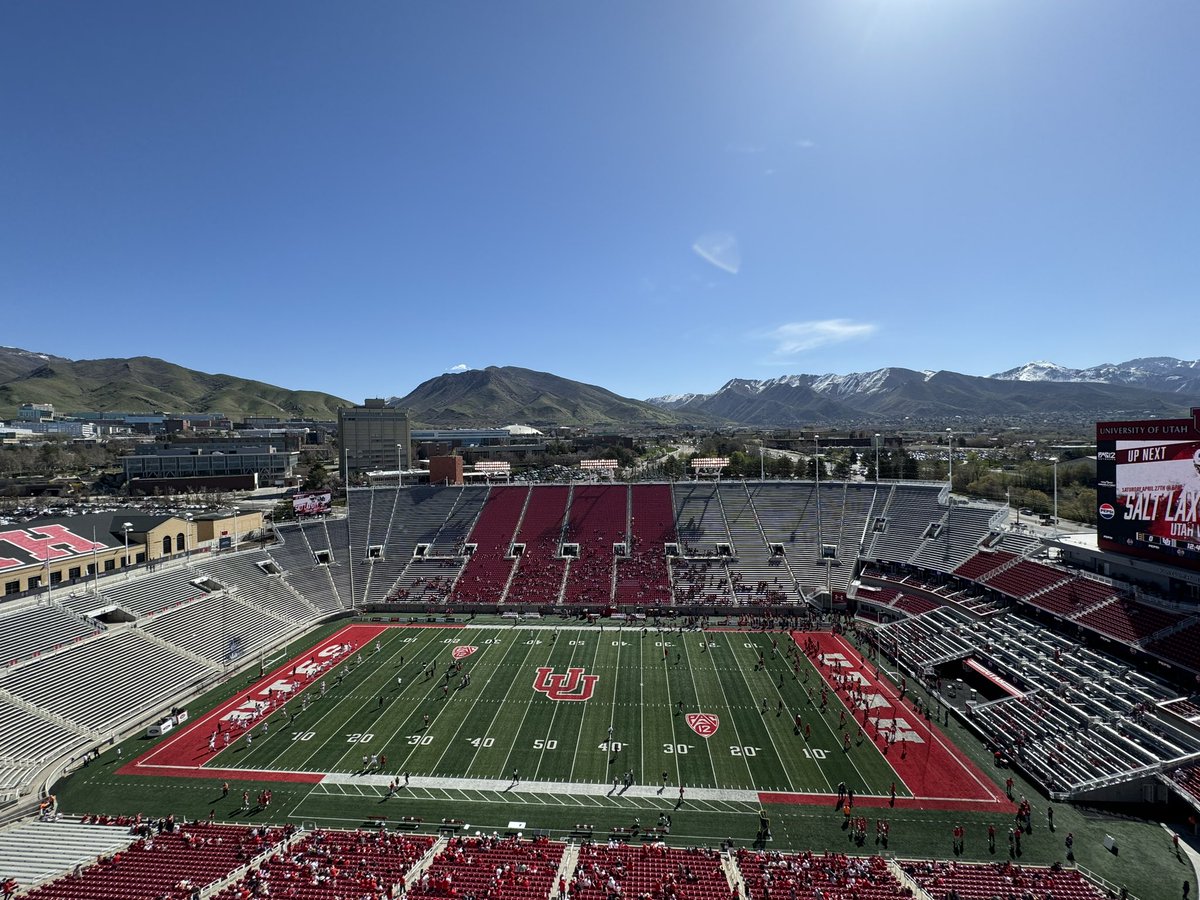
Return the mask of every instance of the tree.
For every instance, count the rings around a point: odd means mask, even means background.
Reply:
[[[325,465],[317,459],[309,468],[303,483],[304,490],[321,490],[328,487],[330,477]]]

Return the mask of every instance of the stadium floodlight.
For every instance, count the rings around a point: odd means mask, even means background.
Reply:
[[[954,434],[952,428],[947,427],[946,430],[948,438],[948,479],[951,492],[953,491],[953,460],[954,446],[953,448]]]
[[[403,487],[402,480],[403,469],[402,456],[402,451],[403,443],[396,443],[397,455],[397,465],[398,487]]]
[[[616,460],[608,459],[589,459],[585,460],[581,460],[579,464],[582,471],[597,478],[608,478],[613,481],[620,463]]]
[[[875,480],[877,484],[880,476],[879,467],[879,458],[880,440],[881,436],[879,433],[875,433],[874,437],[875,449]]]
[[[239,506],[235,505],[232,507],[233,515],[233,543],[232,545],[235,552],[238,548],[238,526],[237,519],[239,510]]]
[[[190,541],[193,518],[193,514],[187,513],[184,517],[187,523],[184,534],[185,538],[185,558],[190,561]]]
[[[133,524],[129,522],[124,522],[122,528],[124,535],[125,553],[123,562],[123,566],[125,570],[126,577],[128,577],[129,561],[129,533],[134,528]]]
[[[508,480],[511,474],[511,464],[506,461],[498,461],[487,460],[474,463],[474,472],[483,474],[489,481],[494,477],[502,477]]]
[[[719,480],[720,472],[729,465],[730,459],[726,457],[713,457],[711,458],[697,458],[691,461],[691,467],[698,476],[714,476]]]

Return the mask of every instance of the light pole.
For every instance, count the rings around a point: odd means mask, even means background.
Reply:
[[[235,505],[232,507],[233,515],[233,549],[235,552],[238,548],[238,535],[237,518],[239,510],[239,506]]]
[[[184,515],[186,523],[184,537],[185,535],[185,560],[190,563],[190,534],[192,527],[193,515],[190,513]]]
[[[765,443],[760,439],[760,481],[765,481]]]
[[[1056,458],[1053,463],[1053,535],[1056,540],[1059,536],[1058,525],[1057,490],[1058,486],[1057,477],[1057,471],[1059,460]]]
[[[953,431],[949,426],[946,430],[948,437],[948,479],[951,492],[953,491]]]
[[[125,552],[123,562],[126,577],[128,577],[129,561],[129,534],[133,527],[132,523],[124,522],[122,528],[124,535],[124,546]]]
[[[879,462],[879,454],[881,434],[875,433],[874,437],[875,441],[875,467],[876,483],[878,483],[880,479]]]
[[[402,460],[402,443],[396,443],[397,453],[397,464],[398,468],[397,472],[398,476],[398,487],[402,487],[402,473],[403,469]]]

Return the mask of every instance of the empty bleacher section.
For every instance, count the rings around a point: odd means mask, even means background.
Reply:
[[[566,564],[558,555],[561,534],[570,494],[570,488],[559,486],[547,486],[531,491],[515,543],[525,545],[506,595],[506,601],[533,604],[552,604],[559,602]]]
[[[1200,674],[1200,621],[1193,621],[1172,632],[1148,642],[1145,646],[1146,650],[1164,659],[1189,669]]]
[[[83,741],[80,731],[73,729],[0,698],[0,798],[9,798],[17,793],[35,774],[40,767],[58,756],[64,748]]]
[[[1000,897],[1052,897],[1056,900],[1105,900],[1107,894],[1085,879],[1078,870],[1017,865],[1008,861],[992,865],[972,865],[959,862],[921,861],[905,861],[900,866],[934,900],[947,900],[952,897],[964,900],[989,900]]]
[[[1168,685],[1015,615],[1002,615],[984,621],[968,622],[959,612],[944,609],[879,628],[876,638],[882,648],[916,675],[934,666],[948,666],[940,673],[952,682],[958,660],[968,658],[1014,685],[1022,694],[966,706],[969,722],[995,747],[1004,752],[1050,792],[1066,797],[1150,775],[1200,757],[1200,743],[1195,730],[1158,711],[1158,704],[1178,696]]]
[[[294,620],[280,618],[241,601],[237,595],[220,594],[211,596],[178,610],[165,613],[141,625],[141,630],[170,644],[217,664],[235,661],[272,645],[295,631],[297,624]]]
[[[779,602],[800,599],[785,556],[773,554],[761,527],[751,493],[743,483],[732,483],[719,486],[720,497],[733,547],[735,559],[731,566],[730,573],[737,600],[741,602]]]
[[[316,830],[305,834],[287,848],[271,855],[232,884],[213,895],[214,900],[237,900],[249,896],[281,895],[296,900],[330,900],[334,898],[400,896],[395,886],[402,885],[408,873],[433,845],[434,839],[428,836],[396,834],[382,830],[353,832],[330,830]]]
[[[1005,507],[955,504],[948,507],[943,521],[912,560],[914,565],[943,572],[951,572],[972,556],[982,541],[1002,525],[998,520],[1006,517]]]
[[[1075,619],[1079,624],[1127,643],[1139,642],[1157,633],[1180,623],[1188,617],[1182,614],[1155,607],[1126,598],[1118,598],[1081,614]]]
[[[907,563],[918,553],[931,525],[942,520],[947,509],[938,503],[939,492],[935,485],[894,484],[881,505],[877,502],[868,531],[867,546],[863,556],[871,560]]]
[[[192,583],[197,577],[195,572],[185,567],[152,574],[129,580],[111,580],[101,583],[100,592],[103,598],[138,616],[154,613],[189,601],[202,595],[206,592]]]
[[[0,652],[4,655],[3,664],[11,665],[77,641],[102,629],[100,625],[55,605],[26,605],[6,611],[0,618]]]
[[[263,567],[272,562],[265,552],[252,551],[204,561],[196,567],[198,571],[214,579],[239,600],[269,615],[297,626],[308,623],[318,615],[316,608],[287,586],[280,575],[270,573]]]
[[[30,819],[0,831],[0,868],[5,876],[13,876],[23,888],[34,886],[72,870],[76,864],[87,865],[126,847],[135,839],[127,827],[94,825],[73,820],[43,821],[39,819]]]
[[[675,484],[673,488],[676,511],[676,530],[679,538],[681,554],[690,557],[716,555],[719,546],[732,544],[715,484],[705,483]]]
[[[563,596],[565,603],[609,604],[612,599],[614,575],[614,544],[628,544],[629,490],[627,485],[578,485],[573,489],[563,543],[577,546],[578,555],[569,559]]]
[[[999,567],[981,579],[981,583],[989,588],[1016,599],[1028,598],[1046,591],[1056,585],[1067,582],[1070,577],[1066,571],[1027,560],[1021,560],[1010,566]]]
[[[323,521],[283,525],[276,532],[277,541],[270,549],[270,555],[280,567],[288,584],[303,596],[319,611],[325,613],[339,612],[344,608],[331,571],[335,557],[328,545],[326,525]]]
[[[453,589],[450,599],[461,602],[499,602],[503,597],[515,563],[509,553],[531,489],[523,487],[495,487],[490,490],[476,522],[467,539],[475,548]]]
[[[443,521],[429,550],[429,555],[441,557],[460,557],[464,555],[467,538],[479,516],[489,492],[488,486],[466,486],[454,489],[458,496],[450,513]]]
[[[170,702],[213,673],[213,669],[181,653],[173,652],[131,630],[122,630],[79,644],[10,671],[0,682],[0,689],[56,715],[100,733],[117,727],[123,722]]]
[[[669,486],[657,484],[636,484],[631,487],[630,543],[628,556],[617,560],[616,588],[615,599],[618,604],[631,604],[658,606],[669,604],[671,599],[671,588],[666,549],[667,543],[677,543],[674,520],[674,509]]]

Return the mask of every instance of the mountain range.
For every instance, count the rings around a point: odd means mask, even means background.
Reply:
[[[597,429],[666,428],[674,425],[784,427],[818,425],[911,427],[922,421],[941,422],[956,417],[969,422],[1083,422],[1094,419],[1182,416],[1200,403],[1200,362],[1154,357],[1076,370],[1047,362],[1034,362],[988,377],[892,367],[851,374],[791,375],[762,380],[732,379],[716,391],[654,397],[644,401],[620,396],[602,387],[520,367],[495,367],[441,375],[424,381],[405,396],[391,398],[388,404],[409,409],[415,424],[451,427],[514,424],[581,426]],[[248,415],[336,419],[338,407],[350,402],[321,392],[298,391],[233,376],[202,373],[155,358],[76,360],[13,348],[0,348],[0,417],[10,418],[21,402],[48,402],[64,413],[87,410],[221,412],[236,420]]]
[[[297,391],[228,375],[203,373],[151,357],[120,359],[73,360],[14,348],[0,347],[0,418],[11,419],[21,403],[52,403],[59,414],[82,411],[118,411],[221,412],[236,421],[250,415],[324,419],[336,419],[338,406],[349,405],[345,400],[317,391]]]
[[[648,402],[684,416],[704,415],[756,426],[793,426],[826,422],[844,424],[891,423],[959,417],[973,421],[1034,419],[1054,416],[1077,421],[1090,419],[1177,415],[1185,414],[1189,405],[1174,381],[1157,380],[1147,371],[1139,380],[1125,365],[1109,367],[1109,382],[1038,377],[1040,370],[1026,366],[991,378],[944,371],[921,371],[892,367],[862,373],[784,376],[765,380],[732,379],[714,393],[696,393],[649,398]]]

